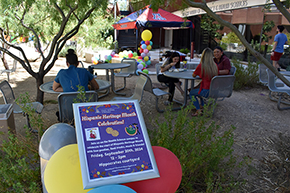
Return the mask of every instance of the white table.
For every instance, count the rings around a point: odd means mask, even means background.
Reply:
[[[118,69],[127,68],[131,65],[127,63],[100,63],[102,64],[92,65],[89,66],[89,71],[91,71],[90,69],[105,69],[106,71],[106,78],[108,82],[109,80],[109,74],[108,72],[110,69],[111,73],[111,84],[112,90],[115,94],[124,95],[126,94],[122,93],[118,93],[116,89],[115,91],[114,76],[114,69]]]
[[[184,101],[181,107],[179,108],[171,109],[174,110],[178,110],[186,106],[187,104],[187,99],[188,93],[187,95],[188,87],[188,80],[191,80],[191,88],[195,87],[194,86],[194,80],[196,79],[200,79],[199,76],[195,77],[192,76],[194,70],[189,69],[182,72],[171,72],[167,71],[163,72],[164,76],[170,77],[173,78],[183,79],[185,80],[184,87]]]
[[[42,92],[52,94],[59,94],[63,92],[57,92],[52,89],[53,83],[53,81],[49,81],[51,82],[47,82],[41,85],[40,86],[39,88]],[[102,91],[108,89],[111,85],[112,84],[108,81],[99,79],[95,79],[97,82],[99,86],[99,90],[98,88],[97,92]],[[100,96],[97,97],[100,98],[101,98],[108,95],[108,92],[106,92],[106,93]]]

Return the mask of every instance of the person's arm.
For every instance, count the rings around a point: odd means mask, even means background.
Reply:
[[[99,86],[96,80],[93,78],[90,82],[91,87],[92,85],[93,90],[98,90],[99,88]]]
[[[231,67],[231,64],[229,59],[225,56],[224,55],[223,60],[219,65],[221,65],[222,70],[221,68],[218,72],[219,75],[228,75],[230,71]]]
[[[276,41],[275,40],[273,47],[273,49],[271,50],[272,54],[275,50],[278,42]]]
[[[219,75],[228,75],[229,74],[229,70],[227,69],[223,69],[225,70],[219,70]]]
[[[176,64],[177,63],[171,63],[162,67],[161,68],[161,72],[164,72],[168,70]]]
[[[57,83],[55,80],[53,83],[52,89],[57,92],[63,92],[63,89],[60,83]]]
[[[198,76],[193,72],[192,76],[194,77]]]

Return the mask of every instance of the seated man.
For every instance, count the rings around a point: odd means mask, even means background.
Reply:
[[[77,68],[78,64],[78,58],[73,49],[69,49],[67,54],[66,55],[66,63],[68,67],[68,69],[61,69],[58,73],[53,83],[53,90],[59,92],[75,92],[79,91],[77,86],[82,86],[85,88],[85,92],[89,90],[88,84],[90,83],[92,89],[96,90],[100,88],[98,84],[94,78],[94,76],[85,69],[83,68]]]

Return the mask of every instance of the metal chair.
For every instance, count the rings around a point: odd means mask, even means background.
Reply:
[[[278,87],[276,83],[276,79],[275,75],[271,70],[267,69],[266,70],[266,71],[268,75],[268,87],[271,92],[277,92],[278,94],[279,99],[273,101],[277,101],[277,107],[279,110],[283,110],[290,109],[290,107],[280,107],[281,102],[282,103],[290,105],[290,103],[283,101],[282,100],[283,93],[285,93],[289,95],[290,97],[290,87],[289,87],[282,82],[282,81],[278,83],[282,83],[284,85]]]
[[[5,104],[13,104],[13,113],[18,113],[16,114],[22,113],[25,117],[26,115],[27,121],[27,127],[31,129],[29,118],[28,114],[22,111],[21,107],[15,103],[15,96],[13,91],[8,81],[5,80],[0,83],[0,91],[2,92]],[[43,105],[41,103],[37,102],[33,102],[29,103],[23,104],[20,105],[27,106],[31,106],[31,108],[35,110],[35,112],[40,114],[41,113],[43,109]]]
[[[160,110],[158,106],[158,101],[161,96],[161,98],[165,95],[170,95],[170,93],[162,90],[158,88],[153,88],[152,81],[148,74],[142,72],[138,72],[139,74],[143,74],[142,75],[147,77],[147,79],[148,79],[146,84],[144,90],[149,92],[153,94],[156,98],[156,103],[155,105],[156,109],[159,113],[163,113],[164,111],[165,110]]]
[[[221,101],[231,96],[232,94],[234,84],[235,76],[233,75],[220,75],[212,78],[209,91],[209,95],[207,98],[203,97],[206,101],[207,100],[211,98],[214,99],[213,104],[213,114],[215,109],[216,108],[214,108],[217,101]]]
[[[155,66],[157,79],[158,81],[158,76],[161,69],[162,63],[159,63],[155,64]],[[168,84],[161,82],[157,81],[164,87],[169,87],[169,84]]]
[[[7,69],[1,70],[0,74],[1,72],[1,74],[6,72],[7,74],[8,83],[10,80],[10,73],[15,72],[17,67],[17,60],[14,59],[13,61],[13,65],[12,69]]]
[[[123,100],[137,99],[139,102],[139,104],[142,100],[145,86],[148,80],[148,78],[142,74],[140,72],[140,75],[137,80],[134,92],[132,96],[130,97],[114,97],[112,100],[112,101]]]
[[[96,91],[86,91],[84,101],[81,100],[77,98],[77,94],[78,96],[79,92],[65,92],[58,95],[59,116],[59,121],[62,122],[72,124],[74,124],[73,108],[72,105],[74,102],[94,102],[98,101],[98,96]]]
[[[261,83],[266,86],[268,85],[268,75],[266,70],[269,69],[263,64],[259,64],[259,79],[260,83]],[[270,100],[275,101],[279,102],[278,101],[278,100],[272,96],[272,92],[273,91],[269,90],[269,94],[268,95],[270,99]],[[275,82],[276,87],[283,87],[284,85],[284,84],[281,80]],[[284,102],[285,101],[281,102],[284,103]]]
[[[232,66],[230,70],[230,74],[229,72],[230,75],[235,75],[236,69],[236,67]]]
[[[79,66],[80,64],[82,68],[85,68],[83,62],[81,61],[77,61],[79,62]]]
[[[125,59],[122,59],[121,63],[127,63],[131,65],[127,68],[123,68],[119,73],[115,73],[115,77],[123,77],[124,79],[124,86],[122,88],[115,90],[118,91],[123,90],[126,86],[126,78],[132,77],[131,76],[136,74],[137,67],[137,63],[135,59],[127,58],[123,58]],[[113,63],[112,64],[113,66]]]

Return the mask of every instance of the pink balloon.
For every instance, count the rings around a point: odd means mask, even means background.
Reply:
[[[182,178],[182,169],[180,163],[178,159],[172,152],[165,148],[157,146],[152,146],[153,151],[159,172],[160,176],[161,177],[157,178],[146,180],[122,184],[129,187],[139,193],[150,193],[154,192],[167,193],[175,193],[179,186]]]
[[[142,51],[146,54],[149,52],[148,49],[145,49]]]

